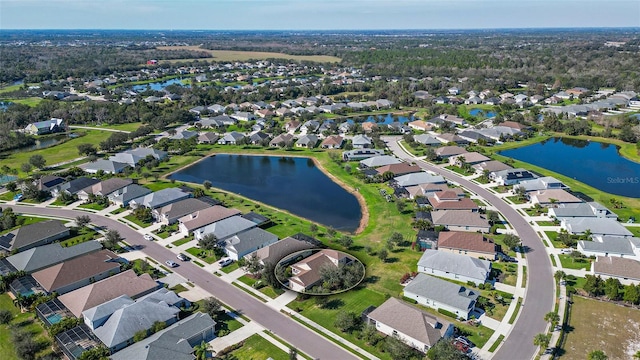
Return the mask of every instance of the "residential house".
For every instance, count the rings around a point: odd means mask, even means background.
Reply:
[[[198,143],[201,144],[215,144],[219,140],[219,136],[216,134],[212,132],[203,132],[205,133],[201,133],[198,137]]]
[[[353,122],[349,121],[346,121],[338,125],[338,131],[343,134],[348,132],[354,129],[355,126]]]
[[[245,258],[251,257],[254,253],[263,265],[267,263],[277,264],[281,260],[287,256],[294,253],[315,249],[321,246],[322,243],[312,238],[306,237],[286,237],[267,246],[258,249],[250,254],[245,256]],[[310,252],[307,254],[302,254],[303,256],[312,254]]]
[[[629,258],[640,260],[640,238],[634,237],[624,237],[605,235],[591,236],[591,240],[579,240],[577,246],[577,250],[587,256],[613,256]]]
[[[299,121],[295,120],[291,120],[285,124],[285,131],[290,132],[295,132],[301,125],[301,123]]]
[[[532,180],[538,177],[533,173],[528,170],[520,168],[515,169],[510,169],[492,172],[489,174],[489,178],[499,184],[505,186],[514,185],[526,180]]]
[[[437,226],[444,226],[451,231],[478,231],[484,233],[488,233],[490,229],[490,226],[485,216],[482,215],[478,212],[459,210],[443,210],[439,211],[435,211],[431,213],[433,224]]]
[[[162,285],[153,280],[150,275],[145,273],[138,276],[134,270],[128,270],[102,280],[90,284],[75,290],[59,296],[58,299],[73,315],[79,318],[84,311],[91,308],[116,298],[121,295],[125,295],[133,299],[150,293],[161,287]]]
[[[152,193],[152,190],[137,184],[130,184],[123,188],[111,193],[107,197],[111,203],[117,204],[122,207],[128,207],[130,202],[134,199],[147,195]]]
[[[491,270],[491,261],[479,259],[465,255],[435,250],[425,250],[418,263],[418,272],[463,282],[483,283],[487,280]]]
[[[198,132],[186,130],[182,130],[177,132],[173,135],[168,138],[171,140],[187,140],[198,136]]]
[[[291,116],[292,112],[289,108],[283,107],[282,107],[275,110],[275,115],[281,117]]]
[[[168,225],[178,222],[179,219],[199,211],[209,208],[211,205],[205,202],[195,198],[186,198],[152,210],[152,214],[155,220],[163,224]]]
[[[522,131],[510,127],[502,126],[494,126],[494,127],[475,130],[476,132],[493,141],[505,141],[505,139],[513,138],[515,136],[522,134]]]
[[[170,204],[193,196],[189,193],[187,193],[178,188],[166,188],[161,190],[136,198],[130,201],[129,205],[134,209],[141,206],[144,206],[153,210]]]
[[[479,207],[472,199],[464,197],[460,197],[459,194],[454,191],[450,191],[437,192],[427,198],[434,212],[443,211],[453,211],[458,210],[475,212],[479,212]]]
[[[460,89],[456,87],[453,87],[448,89],[448,93],[451,95],[456,95],[460,94]]]
[[[608,235],[624,237],[631,237],[634,235],[630,231],[616,220],[609,218],[596,218],[591,217],[587,218],[562,218],[560,227],[571,234],[584,234],[588,232],[593,235]]]
[[[403,163],[397,157],[389,155],[379,155],[381,156],[376,156],[365,159],[359,162],[359,167],[362,168],[377,168],[377,167],[390,165]]]
[[[118,255],[108,250],[102,250],[90,253],[66,261],[33,273],[32,277],[49,293],[55,292],[59,294],[63,294],[77,289],[103,279],[120,272],[120,263],[117,261]]]
[[[227,218],[241,214],[237,209],[230,209],[219,205],[215,205],[199,211],[194,212],[188,215],[186,215],[178,219],[180,232],[185,237],[190,236],[194,231],[198,232],[206,226]]]
[[[23,226],[12,232],[0,237],[0,249],[10,253],[14,251],[21,252],[43,245],[52,243],[57,240],[70,236],[70,231],[61,220],[47,220]]]
[[[376,169],[377,173],[382,176],[384,174],[388,172],[392,173],[394,177],[402,176],[402,175],[422,172],[422,170],[419,166],[410,164],[403,162],[396,164],[392,164],[381,166]]]
[[[396,337],[401,341],[410,346],[422,352],[426,352],[439,341],[444,338],[448,338],[453,336],[454,330],[453,324],[395,298],[390,298],[367,315],[368,321],[371,324],[380,332],[386,335]]]
[[[413,137],[415,142],[419,143],[426,146],[440,146],[442,143],[434,137],[431,135],[424,134],[420,134],[418,135],[414,135]]]
[[[469,141],[455,134],[451,133],[444,133],[442,134],[438,134],[433,136],[442,143],[445,144],[455,143],[457,145],[468,145]]]
[[[157,160],[165,159],[168,155],[168,153],[164,151],[158,150],[151,148],[143,148],[142,147],[124,151],[110,157],[109,160],[121,163],[125,163],[134,168],[138,162],[145,159],[150,156]]]
[[[338,149],[342,147],[344,140],[345,139],[341,136],[337,135],[331,135],[324,139],[321,144],[320,147],[324,149]]]
[[[58,176],[50,175],[44,175],[34,182],[39,191],[53,192],[54,189],[58,189],[62,184],[66,182],[65,179]]]
[[[462,154],[449,157],[449,163],[456,166],[461,167],[465,164],[472,166],[473,165],[487,161],[492,160],[482,154],[475,152],[468,152]]]
[[[35,247],[8,257],[2,260],[7,261],[17,271],[23,271],[27,274],[29,274],[66,261],[94,252],[101,250],[102,246],[100,242],[92,240],[68,247],[62,247],[59,242]]]
[[[93,332],[108,349],[111,353],[116,352],[134,343],[134,335],[140,331],[151,329],[155,322],[159,322],[170,325],[178,321],[179,309],[169,305],[146,300],[142,300],[114,309],[112,313],[106,315],[106,321],[100,326],[96,327]]]
[[[406,187],[424,184],[446,184],[446,180],[442,176],[438,175],[433,175],[426,172],[417,172],[395,177],[394,181],[398,186],[402,187]]]
[[[473,232],[449,231],[443,231],[439,233],[438,242],[438,250],[467,255],[477,258],[492,260],[496,260],[497,249],[496,245],[492,240],[485,237],[481,233]]]
[[[556,207],[553,207],[548,210],[548,216],[560,220],[571,218],[604,218],[617,219],[617,215],[601,204],[597,202],[587,202],[585,203],[560,204]]]
[[[501,123],[497,126],[504,127],[508,127],[516,130],[520,132],[522,132],[530,129],[530,126],[513,121],[505,121]]]
[[[443,159],[447,159],[452,156],[459,155],[466,153],[467,153],[467,150],[461,147],[457,146],[444,146],[435,150],[436,155],[440,158]]]
[[[392,107],[393,106],[393,102],[389,100],[385,99],[378,99],[377,101],[376,99],[376,104],[378,108],[378,109],[387,108],[387,109]]]
[[[372,147],[372,140],[368,136],[360,134],[356,135],[352,138],[352,144],[354,149],[367,149]]]
[[[356,161],[366,159],[372,157],[384,155],[384,150],[376,149],[357,149],[353,150],[345,151],[341,154],[344,161]]]
[[[538,204],[542,206],[549,207],[553,207],[557,204],[583,203],[583,201],[565,190],[561,189],[548,189],[544,190],[540,190],[528,192],[527,194],[532,204]]]
[[[53,197],[57,197],[63,192],[68,194],[73,195],[77,194],[80,190],[91,186],[100,182],[99,179],[84,177],[80,177],[64,183],[55,188],[51,190]]]
[[[480,130],[472,129],[467,129],[462,131],[457,134],[459,137],[471,143],[477,143],[482,140],[486,142],[487,143],[491,143],[495,140],[481,133]]]
[[[413,93],[413,94],[415,98],[423,100],[428,100],[432,98],[432,96],[427,92],[429,91],[420,90]]]
[[[434,193],[449,190],[448,184],[436,184],[428,183],[426,184],[422,184],[411,186],[406,187],[407,192],[408,190],[410,200],[418,197],[425,197],[432,196]],[[464,191],[461,195],[464,196]],[[454,188],[450,190],[455,190]]]
[[[294,138],[295,137],[291,134],[285,133],[278,135],[272,139],[269,143],[269,146],[274,147],[285,147],[291,144],[293,144]]]
[[[261,109],[256,111],[253,113],[261,118],[273,117],[275,114],[274,112],[268,109]]]
[[[133,183],[133,180],[129,179],[115,178],[110,178],[85,188],[77,192],[79,199],[84,200],[88,200],[89,194],[93,194],[97,196],[107,196]]]
[[[234,131],[233,131],[229,133],[226,133],[223,137],[218,140],[218,144],[225,145],[235,145],[239,143],[241,139],[245,139],[245,135],[241,133]]]
[[[378,129],[378,125],[376,123],[372,122],[365,122],[361,124],[362,130],[366,133],[370,133],[377,129]]]
[[[316,145],[318,141],[318,137],[316,135],[310,134],[305,134],[298,139],[295,144],[296,147],[310,148],[314,148]]]
[[[210,234],[214,235],[217,240],[221,243],[228,238],[243,231],[253,228],[257,226],[255,223],[240,216],[232,216],[212,223],[193,231],[194,236],[196,240],[202,239],[205,235]]]
[[[467,320],[471,317],[475,309],[476,302],[480,294],[474,290],[462,285],[457,284],[432,276],[420,272],[403,290],[404,297],[415,300],[418,304],[432,308],[437,310],[441,309],[454,314],[459,318]]]
[[[319,128],[320,124],[318,121],[314,120],[310,120],[301,125],[300,128],[299,128],[301,132],[308,133],[312,133],[316,131]]]
[[[488,161],[485,161],[471,166],[476,170],[476,173],[482,174],[486,171],[489,173],[512,169],[512,167],[501,162],[496,160],[492,160]]]
[[[426,123],[425,121],[421,120],[414,120],[416,121],[409,122],[407,125],[412,129],[420,131],[431,131],[433,127],[432,125]]]
[[[236,112],[230,117],[232,117],[239,121],[251,121],[255,120],[255,116],[253,113],[247,112]]]
[[[224,247],[225,251],[229,257],[234,260],[238,260],[255,251],[275,243],[279,240],[276,235],[256,227],[238,233],[226,239]]]
[[[211,341],[215,336],[215,330],[216,322],[207,314],[200,312],[196,312],[190,316],[175,323],[167,328],[160,331],[110,356],[111,360],[156,360],[160,359],[185,360],[190,360],[194,359],[194,348],[202,343]]]
[[[316,286],[321,280],[320,269],[326,266],[334,266],[336,267],[350,263],[353,259],[346,254],[335,250],[324,249],[291,265],[292,275],[289,279],[289,289],[299,292],[304,292]]]
[[[559,180],[558,180],[553,177],[548,176],[546,177],[542,177],[530,180],[525,180],[516,185],[514,185],[513,190],[515,192],[517,188],[522,188],[526,192],[531,192],[543,190],[560,189],[568,189],[568,187]]]
[[[129,166],[128,164],[119,162],[111,161],[113,160],[98,159],[98,160],[79,165],[79,167],[86,172],[91,174],[95,174],[101,171],[108,174],[118,174],[123,172],[125,168]]]
[[[63,119],[56,118],[52,118],[48,120],[32,123],[25,127],[24,131],[32,135],[41,135],[65,131],[65,125]]]
[[[604,279],[611,278],[617,278],[621,283],[629,285],[633,283],[637,286],[640,282],[640,261],[625,258],[610,256],[597,256],[595,261],[593,262],[592,269],[594,275],[599,276]]]

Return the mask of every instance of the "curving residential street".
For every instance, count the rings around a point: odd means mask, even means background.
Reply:
[[[527,247],[526,259],[528,267],[527,287],[523,301],[521,312],[504,343],[494,355],[493,359],[503,360],[522,359],[531,359],[536,356],[538,348],[532,344],[536,334],[546,332],[547,324],[544,320],[545,314],[553,310],[554,302],[554,283],[551,263],[542,243],[534,229],[530,225],[518,212],[493,193],[472,182],[461,177],[456,174],[434,166],[424,161],[417,159],[403,150],[398,143],[399,137],[385,137],[386,144],[397,157],[414,162],[423,169],[436,173],[460,185],[483,198],[499,211],[516,231],[522,241],[523,245]]]
[[[234,286],[203,270],[192,263],[185,262],[172,270],[186,279],[202,288],[233,308],[239,313],[245,315],[270,330],[276,335],[303,352],[317,359],[358,359],[354,355],[290,318],[282,314]],[[89,215],[92,223],[98,226],[118,231],[129,245],[141,246],[145,254],[161,263],[166,260],[175,258],[175,253],[152,241],[147,241],[143,239],[142,235],[125,224],[113,219],[83,211],[7,204],[17,213],[30,214],[72,219],[80,215]]]

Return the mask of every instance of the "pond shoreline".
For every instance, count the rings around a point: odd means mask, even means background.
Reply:
[[[218,155],[235,155],[285,157],[312,159],[316,167],[326,176],[346,191],[354,196],[360,205],[361,210],[359,225],[352,234],[357,235],[363,232],[369,222],[369,211],[364,197],[359,193],[357,188],[352,188],[336,176],[327,171],[319,160],[312,156],[305,155],[285,154],[271,154],[255,153],[233,152],[226,151],[222,152],[214,152],[203,157],[189,164],[183,166],[162,176],[163,179],[167,179],[172,174],[177,173],[206,159]],[[212,187],[223,192],[233,194],[276,210],[281,211],[313,223],[323,226],[328,227],[328,226],[290,212],[287,210],[266,204],[256,200],[230,191]]]

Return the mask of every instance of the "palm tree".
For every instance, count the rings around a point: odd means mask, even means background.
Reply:
[[[197,360],[205,360],[208,358],[208,354],[212,352],[211,345],[203,340],[200,344],[195,346],[194,349],[194,353],[196,357]]]

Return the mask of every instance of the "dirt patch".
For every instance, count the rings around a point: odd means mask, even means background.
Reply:
[[[564,346],[565,354],[561,356],[561,360],[581,360],[586,359],[589,352],[596,350],[602,350],[612,360],[631,359],[636,352],[640,350],[640,310],[578,296],[574,296],[569,322],[570,330],[567,334],[566,342]]]

